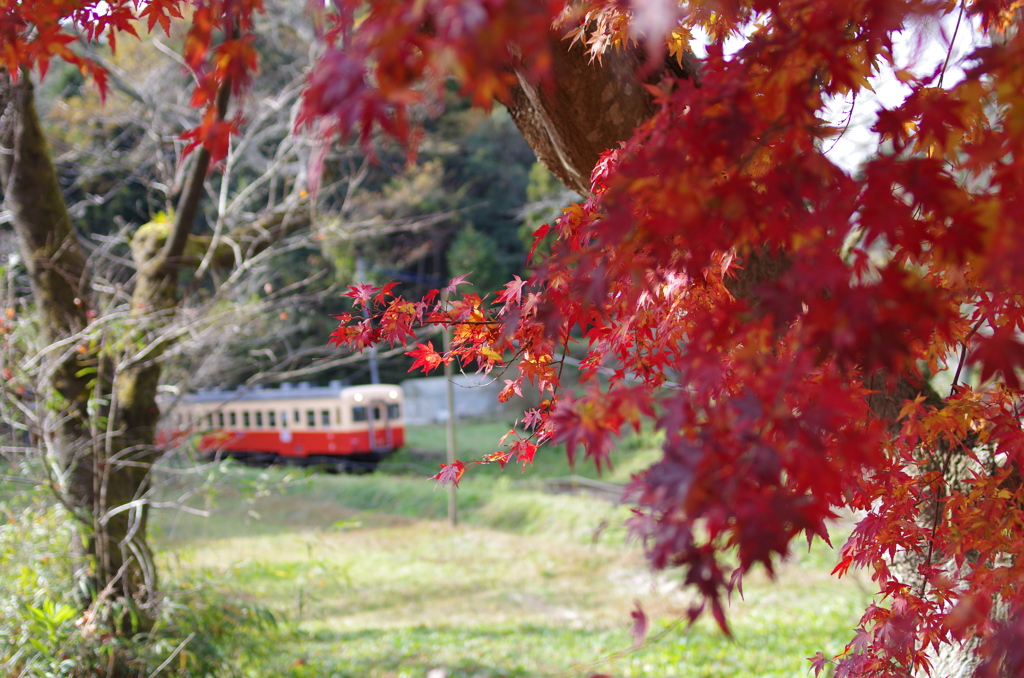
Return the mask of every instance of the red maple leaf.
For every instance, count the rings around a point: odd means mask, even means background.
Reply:
[[[145,4],[139,15],[140,18],[145,17],[147,22],[147,30],[151,33],[158,22],[165,34],[169,35],[172,18],[183,18],[176,0],[151,0]]]
[[[412,371],[422,366],[424,372],[428,373],[439,366],[445,359],[433,349],[432,342],[427,341],[427,344],[416,343],[417,348],[405,354],[415,358],[415,361],[408,371]]]
[[[354,285],[350,285],[348,291],[341,295],[347,297],[354,299],[356,307],[368,304],[372,299],[378,288],[371,284],[362,283]]]
[[[635,649],[641,647],[646,637],[648,629],[648,619],[639,602],[636,600],[634,609],[631,613],[631,617],[633,621],[631,631],[633,638]]]
[[[462,284],[471,284],[466,279],[471,272],[459,275],[452,278],[449,284],[444,291],[447,296],[455,293],[458,286]]]
[[[392,292],[393,289],[400,284],[398,281],[391,281],[381,287],[375,299],[377,304],[383,304],[387,295],[395,296]]]
[[[548,224],[544,224],[533,232],[533,243],[529,251],[527,259],[527,264],[531,263],[536,250],[543,239],[547,236],[551,229]]]
[[[215,24],[215,16],[212,9],[208,6],[201,6],[192,14],[192,19],[183,50],[186,63],[195,71],[200,69],[206,57],[211,42]]]
[[[829,662],[829,660],[820,650],[812,657],[807,658],[810,663],[815,676],[819,675]]]
[[[505,289],[498,294],[495,299],[495,303],[504,303],[506,307],[502,309],[501,314],[505,314],[509,309],[512,304],[517,305],[521,304],[523,288],[527,283],[517,275],[513,275],[513,280],[504,285]]]
[[[218,119],[216,109],[209,107],[200,125],[181,134],[181,138],[188,141],[182,155],[187,155],[200,146],[206,148],[209,153],[211,168],[227,156],[231,136],[237,131],[239,121]]]
[[[451,464],[440,464],[441,470],[429,479],[437,480],[435,487],[439,486],[449,486],[458,487],[459,482],[466,468],[463,462],[457,460]]]
[[[533,430],[543,423],[544,417],[539,408],[532,408],[524,413],[523,422],[523,426],[528,430]]]
[[[969,363],[981,365],[980,379],[984,382],[999,372],[1002,376],[1004,381],[1008,387],[1014,390],[1019,390],[1021,385],[1020,379],[1016,370],[1024,366],[1024,346],[1013,326],[1004,325],[996,328],[990,337],[981,337],[976,340],[976,346],[972,352]]]
[[[523,471],[525,472],[526,466],[533,463],[534,457],[538,447],[527,439],[520,439],[515,442],[510,449],[510,455],[515,455],[517,461],[521,462]]]

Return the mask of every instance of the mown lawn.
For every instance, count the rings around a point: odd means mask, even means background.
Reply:
[[[690,628],[678,623],[691,601],[668,574],[651,574],[637,544],[627,544],[622,523],[628,510],[594,498],[540,493],[537,476],[557,476],[569,470],[557,461],[539,463],[534,475],[509,468],[503,474],[467,472],[458,495],[463,523],[453,531],[444,520],[447,495],[422,476],[397,475],[401,464],[421,464],[424,447],[416,458],[396,459],[390,470],[370,476],[310,476],[285,469],[253,470],[230,465],[212,470],[221,488],[212,494],[193,497],[189,505],[209,511],[209,517],[166,511],[155,518],[162,563],[170,577],[226,586],[252,602],[272,610],[281,623],[267,641],[267,653],[245,660],[248,676],[422,677],[435,668],[450,677],[531,676],[805,676],[813,653],[841,651],[870,595],[855,578],[837,582],[828,575],[835,557],[823,544],[783,567],[777,582],[754,576],[744,586],[745,597],[731,604],[732,641],[705,620]],[[634,650],[629,615],[638,602],[652,621],[645,646]],[[635,450],[621,454],[613,480],[622,480],[647,452]],[[193,480],[179,480],[171,486],[180,492]]]

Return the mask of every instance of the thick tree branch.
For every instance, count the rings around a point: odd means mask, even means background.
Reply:
[[[609,49],[598,61],[589,54],[581,40],[570,46],[558,29],[549,33],[553,57],[553,86],[549,87],[530,81],[524,68],[514,68],[519,84],[502,103],[507,107],[514,121],[542,163],[567,187],[583,195],[590,192],[590,175],[601,154],[630,138],[635,128],[652,116],[655,110],[651,93],[644,87],[667,75],[674,77],[696,77],[697,67],[695,62],[684,68],[671,58],[662,69],[656,70],[643,80],[637,74],[646,67],[647,56],[640,48]]]
[[[16,83],[5,70],[0,76],[0,104],[3,113],[0,122],[0,172],[5,202],[11,214],[11,223],[17,236],[22,257],[29,272],[34,293],[44,314],[41,330],[48,341],[76,333],[85,327],[90,306],[90,295],[85,256],[75,236],[34,103],[34,88],[27,73],[22,73]]]
[[[177,204],[174,226],[164,248],[160,261],[161,267],[175,264],[184,251],[188,236],[193,226],[203,192],[210,164],[210,153],[204,145],[197,149],[193,168]],[[226,117],[231,89],[231,79],[226,79],[221,85],[217,93],[215,104],[217,119],[222,122]]]

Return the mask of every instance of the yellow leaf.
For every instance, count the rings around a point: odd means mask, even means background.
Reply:
[[[501,362],[503,359],[502,355],[488,346],[482,346],[479,352],[489,359],[496,362]]]

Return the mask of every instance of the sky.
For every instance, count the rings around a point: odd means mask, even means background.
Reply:
[[[938,25],[908,27],[894,43],[894,52],[897,68],[904,68],[919,76],[932,74],[949,58],[943,81],[945,88],[964,78],[964,72],[960,65],[967,54],[982,42],[983,38],[977,25],[965,13],[961,17],[958,11],[948,16]],[[850,124],[846,132],[834,142],[826,142],[829,158],[852,173],[878,146],[878,137],[870,129],[878,110],[883,107],[891,109],[897,107],[911,91],[909,87],[897,80],[892,69],[888,68],[871,81],[875,92],[864,92],[857,96],[851,117],[851,99],[834,100],[828,108],[828,117],[838,125],[842,125],[849,116]]]
[[[948,87],[963,78],[963,69],[958,66],[967,54],[983,40],[978,26],[966,15],[957,10],[937,24],[908,26],[894,42],[895,69],[883,64],[883,71],[870,81],[875,92],[863,91],[853,101],[850,97],[837,98],[828,103],[824,116],[839,128],[846,127],[840,137],[825,141],[826,154],[837,164],[852,174],[878,148],[878,136],[870,130],[879,108],[896,108],[912,90],[893,75],[897,69],[905,69],[917,76],[931,74],[950,57],[942,85]],[[705,56],[706,37],[695,33],[692,46],[698,58]],[[738,50],[744,42],[741,37],[726,43],[726,52]]]

